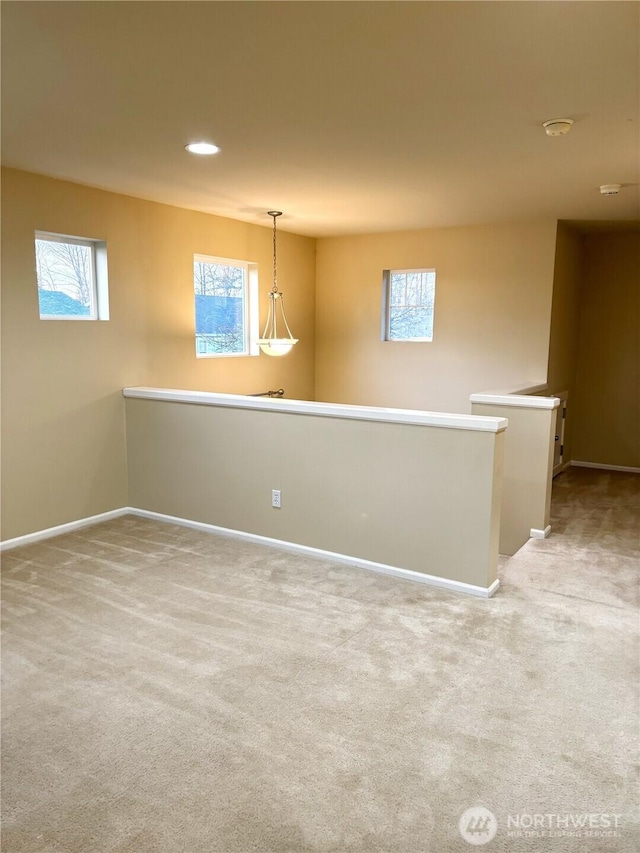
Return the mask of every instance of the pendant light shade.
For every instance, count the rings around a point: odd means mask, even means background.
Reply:
[[[298,341],[293,336],[287,322],[285,313],[283,296],[277,286],[277,245],[276,222],[277,217],[281,215],[281,211],[269,211],[268,215],[273,217],[273,286],[269,296],[269,305],[266,325],[262,336],[257,342],[264,354],[271,356],[279,356],[286,355]]]

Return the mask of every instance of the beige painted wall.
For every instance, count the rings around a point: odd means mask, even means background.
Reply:
[[[500,554],[513,555],[529,540],[532,528],[543,532],[550,522],[553,459],[556,409],[528,408],[473,402],[471,414],[486,416],[508,418],[509,425],[505,433],[503,475],[503,498],[501,512],[499,547]]]
[[[501,487],[502,433],[450,429],[133,399],[126,401],[131,506],[301,544],[484,587],[496,578]],[[282,491],[282,509],[271,508],[271,489]]]
[[[640,231],[630,231],[605,234],[590,234],[584,237],[584,276],[576,382],[573,458],[578,461],[634,467],[640,467]]]
[[[469,412],[469,393],[538,382],[547,374],[556,230],[555,220],[541,222],[424,230],[318,240],[316,305],[317,311],[316,390],[317,400],[445,411]],[[435,267],[437,274],[433,343],[381,342],[382,270],[390,268],[414,268]]]
[[[2,170],[2,538],[7,539],[128,504],[122,387],[141,384],[244,393],[284,387],[288,396],[313,399],[315,240],[280,233],[280,283],[286,296],[291,325],[301,342],[289,356],[197,360],[194,354],[192,268],[193,253],[206,253],[258,262],[263,323],[271,280],[271,231],[269,222],[261,227],[106,192],[14,170]],[[107,240],[111,318],[109,322],[40,321],[38,313],[33,240],[35,229]]]
[[[299,342],[288,356],[277,358],[267,356],[195,359],[194,351],[193,254],[203,254],[250,261],[258,264],[260,279],[260,334],[264,328],[268,307],[268,293],[272,286],[273,251],[271,226],[260,227],[230,219],[225,219],[154,203],[148,212],[149,226],[145,251],[150,333],[148,385],[161,387],[249,394],[283,387],[289,399],[314,400],[315,320],[315,240],[282,231],[285,217],[278,224],[278,284],[284,295],[289,325]]]
[[[547,389],[544,393],[551,396],[568,392],[567,413],[564,435],[564,446],[563,463],[570,461],[572,454],[572,438],[575,415],[574,406],[576,370],[577,366],[583,260],[582,236],[564,223],[558,222],[556,248],[547,381]]]

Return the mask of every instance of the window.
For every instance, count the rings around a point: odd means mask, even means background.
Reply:
[[[257,265],[248,262],[217,258],[201,255],[194,255],[195,327],[196,357],[235,356],[258,355],[258,292]]]
[[[106,248],[106,242],[43,232],[36,232],[35,242],[36,270],[40,320],[109,320]]]
[[[428,342],[433,340],[433,328],[436,273],[434,269],[419,269],[415,270],[385,270],[383,274],[383,322],[382,339],[388,341],[417,341]]]

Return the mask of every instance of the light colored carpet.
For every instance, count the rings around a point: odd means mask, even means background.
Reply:
[[[503,565],[503,588],[492,601],[479,600],[276,550],[129,517],[4,554],[3,852],[144,853],[220,853],[332,851],[336,853],[444,853],[473,849],[459,834],[458,819],[469,806],[483,805],[494,813],[499,828],[487,851],[637,851],[634,774],[635,729],[638,718],[636,599],[638,587],[640,477],[573,469],[556,480],[552,538],[531,543]],[[508,818],[536,813],[579,819],[582,814],[623,814],[614,837],[551,837],[544,827],[534,837],[509,837]]]

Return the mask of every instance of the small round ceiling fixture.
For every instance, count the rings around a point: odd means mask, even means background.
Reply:
[[[620,192],[622,185],[620,184],[609,184],[607,185],[602,185],[599,187],[601,195],[609,196],[616,195]]]
[[[186,150],[192,153],[202,155],[211,155],[219,152],[220,148],[214,144],[202,141],[194,142],[185,145]]]
[[[556,119],[545,121],[543,124],[545,131],[548,136],[553,137],[564,135],[568,133],[574,123],[572,119],[562,118],[560,119]]]

